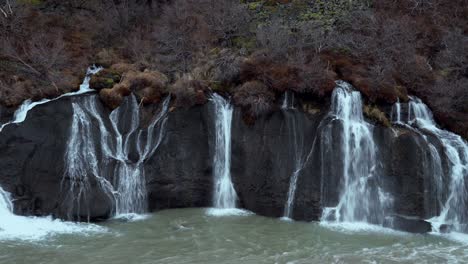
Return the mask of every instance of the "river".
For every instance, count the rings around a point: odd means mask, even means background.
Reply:
[[[12,240],[4,237],[0,244],[0,263],[27,263],[70,264],[80,263],[97,264],[137,263],[141,264],[158,263],[347,263],[444,263],[459,263],[468,262],[468,244],[451,238],[433,234],[419,235],[410,234],[374,227],[356,224],[349,226],[345,224],[326,226],[318,223],[296,222],[258,216],[253,214],[229,216],[210,216],[205,209],[174,209],[159,212],[133,222],[114,220],[83,230],[93,230],[80,233],[53,235],[37,240]]]

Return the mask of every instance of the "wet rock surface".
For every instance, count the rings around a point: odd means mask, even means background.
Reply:
[[[298,125],[297,133],[303,133],[304,142],[302,147],[307,159],[298,177],[292,216],[296,220],[319,220],[323,206],[335,206],[340,192],[341,177],[338,172],[322,175],[321,166],[331,166],[333,162],[340,164],[339,158],[322,162],[320,158],[321,146],[314,143],[321,130],[319,125],[326,115],[328,108],[310,115],[299,111],[276,111],[259,117],[252,126],[243,122],[241,110],[235,107],[232,126],[232,147],[231,168],[232,180],[238,196],[238,206],[262,215],[274,217],[283,216],[294,165],[290,147],[291,135],[287,127],[287,118],[294,117]],[[80,97],[65,98],[35,107],[24,122],[7,126],[0,134],[0,183],[4,189],[12,193],[15,199],[15,212],[24,215],[53,215],[59,218],[69,219],[68,202],[63,195],[68,181],[64,175],[64,158],[69,136],[73,113],[70,100],[80,100]],[[144,163],[149,210],[154,211],[167,208],[212,207],[213,191],[213,157],[215,125],[213,105],[208,103],[188,109],[180,108],[170,110],[160,146]],[[394,212],[411,218],[395,217],[392,228],[410,232],[429,232],[425,221],[420,220],[427,216],[424,205],[425,187],[430,178],[423,162],[427,151],[424,140],[416,132],[403,128],[388,128],[376,126],[373,133],[379,149],[379,163],[385,176],[382,185],[394,196]],[[83,220],[88,216],[92,221],[111,217],[114,201],[100,189],[97,183],[91,181],[88,200],[80,202],[90,205],[70,218]],[[322,200],[322,192],[327,192],[337,199]],[[110,113],[101,105],[98,109],[106,116]],[[333,141],[329,147],[337,149],[339,141]],[[100,140],[97,134],[95,140]]]

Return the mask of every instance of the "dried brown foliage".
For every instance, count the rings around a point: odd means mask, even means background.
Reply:
[[[235,103],[243,108],[244,112],[253,116],[254,117],[267,113],[272,110],[274,103],[275,99],[275,95],[273,91],[268,88],[264,83],[257,81],[248,81],[241,86],[235,89],[234,95],[234,99]]]

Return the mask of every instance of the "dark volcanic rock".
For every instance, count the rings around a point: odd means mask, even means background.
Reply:
[[[306,157],[311,150],[315,135],[315,131],[323,115],[308,116],[303,113],[289,110],[286,112],[280,111],[258,118],[253,126],[247,126],[242,120],[241,113],[238,109],[235,113],[232,131],[232,178],[240,200],[240,206],[254,212],[262,215],[279,217],[283,215],[288,193],[291,175],[295,169],[294,151],[298,150],[291,149],[293,137],[291,128],[292,118],[296,121],[296,133],[301,133],[304,140],[302,151]],[[315,162],[309,161],[298,177],[298,182],[293,211],[293,218],[304,220],[316,220],[319,209],[320,185],[320,175],[312,169]]]
[[[296,152],[301,152],[305,162],[299,173],[291,218],[298,220],[319,220],[323,208],[336,206],[342,186],[342,173],[343,161],[341,157],[340,124],[333,124],[330,141],[323,141],[321,134],[324,128],[321,124],[333,122],[330,117],[324,121],[328,109],[312,114],[295,110],[277,111],[258,117],[253,125],[244,124],[240,109],[236,108],[233,115],[231,169],[232,179],[239,198],[237,205],[261,215],[277,217],[283,216],[287,199],[289,187],[297,159]],[[80,210],[70,211],[72,200],[66,195],[71,181],[65,174],[65,153],[73,118],[72,100],[80,101],[87,96],[96,102],[96,112],[104,117],[104,127],[111,127],[108,120],[109,110],[104,107],[96,95],[86,95],[81,97],[65,98],[38,106],[29,112],[25,123],[8,125],[0,134],[0,185],[15,196],[15,212],[25,215],[53,215],[60,218],[87,220],[87,215],[92,220],[107,218],[112,214],[115,205],[112,198],[105,194],[94,180],[89,181],[88,195],[80,201]],[[211,207],[213,198],[213,165],[215,142],[215,119],[213,105],[209,103],[187,109],[170,110],[160,145],[144,165],[150,211],[171,208],[196,207]],[[427,139],[442,153],[443,149],[431,135],[424,136],[407,128],[389,128],[374,126],[373,136],[379,151],[378,160],[379,186],[391,193],[394,201],[393,212],[386,212],[386,216],[391,215],[392,219],[384,224],[393,228],[410,232],[427,232],[427,222],[420,220],[437,214],[437,210],[428,212],[434,202],[426,197],[431,193],[432,177],[427,165]],[[100,150],[95,153],[96,159],[107,163],[109,170],[103,174],[111,182],[115,181],[112,168],[113,161],[102,160]],[[96,120],[91,120],[93,141],[100,143],[100,126]],[[122,130],[126,131],[132,115],[126,109],[120,117]],[[140,158],[135,146],[129,146],[130,154],[126,162],[134,163]],[[324,148],[331,151],[325,160],[321,159]],[[292,141],[301,139],[297,149],[293,147]],[[155,112],[150,110],[145,119],[151,119]],[[447,169],[447,161],[443,159],[443,168]],[[394,214],[408,216],[395,218]],[[157,128],[153,133],[161,133]],[[444,179],[445,186],[450,181]]]
[[[430,223],[424,220],[418,218],[395,215],[396,216],[391,216],[387,217],[384,223],[384,226],[390,228],[406,232],[415,233],[427,233],[431,231],[432,227]]]
[[[0,105],[0,127],[2,123],[3,124],[4,124],[11,120],[13,117],[14,112],[13,109],[5,107],[2,105]]]
[[[104,198],[100,190],[95,183],[91,183],[90,197],[88,202],[92,207],[80,215],[72,216],[67,215],[68,205],[64,196],[66,184],[62,185],[62,181],[64,173],[64,159],[73,113],[70,100],[80,99],[76,98],[65,98],[42,105],[37,106],[29,112],[27,118],[23,123],[7,125],[0,134],[0,183],[3,188],[12,193],[15,200],[15,213],[26,215],[54,215],[61,218],[83,218],[89,211],[91,219],[104,218],[108,217],[111,211],[111,207],[108,199]]]
[[[211,206],[213,185],[212,174],[212,154],[214,135],[214,117],[209,105],[192,107],[190,110],[179,109],[170,113],[166,126],[164,139],[152,158],[146,163],[145,168],[150,211],[161,209],[170,208],[193,207],[207,207]]]
[[[414,132],[406,130],[402,130],[400,135],[395,138],[392,146],[393,150],[392,149],[391,167],[391,176],[394,180],[394,188],[393,192],[395,200],[395,212],[398,214],[420,217],[424,217],[424,182],[425,172],[423,167],[425,152],[423,146],[425,143],[423,139]]]

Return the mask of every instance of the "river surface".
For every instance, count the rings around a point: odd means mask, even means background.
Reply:
[[[207,209],[177,209],[157,212],[143,219],[129,222],[116,220],[97,225],[91,225],[79,233],[55,235],[33,240],[21,240],[2,237],[0,243],[0,263],[69,264],[79,263],[98,264],[136,263],[141,264],[154,263],[343,263],[468,263],[468,244],[462,241],[464,237],[444,237],[432,234],[422,235],[415,235],[361,225],[327,225],[315,223],[295,222],[252,215],[222,216],[218,214],[207,213]]]

